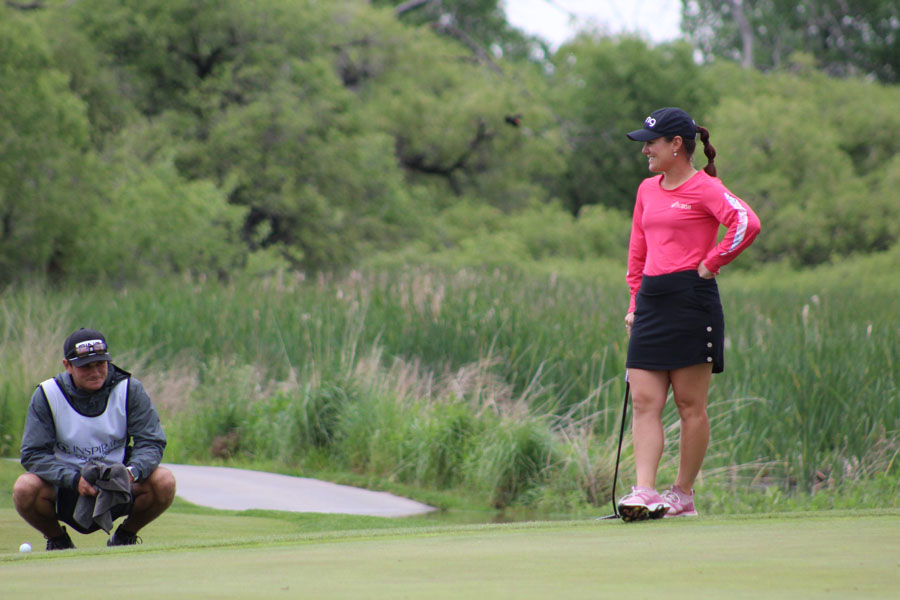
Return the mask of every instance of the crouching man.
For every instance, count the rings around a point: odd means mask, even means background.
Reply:
[[[140,381],[112,363],[105,337],[94,329],[78,329],[66,339],[63,346],[65,371],[39,385],[32,396],[26,420],[21,451],[21,463],[27,472],[18,478],[13,489],[14,504],[18,513],[47,539],[46,550],[61,550],[75,547],[61,520],[83,535],[104,528],[109,533],[114,519],[126,517],[107,542],[108,546],[137,544],[139,530],[160,515],[171,505],[175,495],[175,479],[170,471],[160,466],[166,439],[155,408]],[[103,498],[105,514],[92,514]],[[105,492],[112,484],[119,485],[115,492]]]

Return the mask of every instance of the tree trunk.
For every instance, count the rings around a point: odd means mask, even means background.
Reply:
[[[743,0],[729,0],[733,13],[742,41],[742,58],[741,63],[742,67],[748,69],[753,67],[753,32],[749,22],[743,9]]]

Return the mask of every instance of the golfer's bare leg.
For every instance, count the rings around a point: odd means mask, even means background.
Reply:
[[[633,410],[632,439],[636,470],[636,486],[655,488],[657,472],[664,445],[664,433],[661,416],[667,398],[669,382],[668,371],[652,371],[629,368],[628,373],[631,389]]]
[[[62,534],[63,532],[56,517],[55,507],[56,497],[56,489],[31,472],[20,475],[14,485],[13,492],[13,499],[16,510],[24,520],[46,537],[51,538]]]
[[[669,372],[674,400],[677,406],[681,422],[680,453],[679,469],[675,484],[685,492],[690,492],[699,473],[709,444],[710,430],[707,412],[708,394],[712,368],[711,364],[699,364]]]
[[[142,481],[135,483],[133,487],[134,505],[130,514],[121,525],[126,532],[135,533],[162,514],[174,501],[176,486],[174,475],[167,469],[163,467],[157,467],[149,477]]]

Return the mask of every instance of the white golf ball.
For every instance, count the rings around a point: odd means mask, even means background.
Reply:
[[[32,551],[32,547],[29,543],[25,542],[25,543],[21,544],[19,548],[19,552],[24,553],[29,553]]]

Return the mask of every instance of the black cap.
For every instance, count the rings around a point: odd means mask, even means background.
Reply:
[[[697,126],[689,114],[679,108],[668,107],[656,110],[645,119],[643,128],[629,133],[626,135],[630,140],[645,142],[661,137],[680,136],[685,139],[695,139],[697,132]]]
[[[69,335],[64,343],[64,356],[69,363],[78,367],[98,361],[111,361],[106,340],[102,333],[93,329],[81,328]]]

